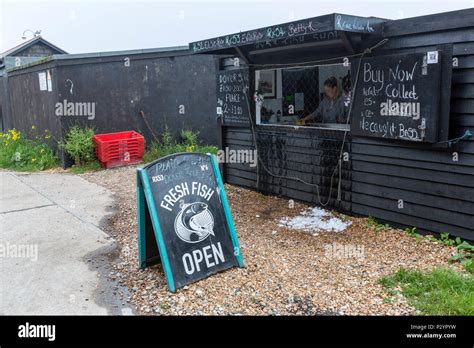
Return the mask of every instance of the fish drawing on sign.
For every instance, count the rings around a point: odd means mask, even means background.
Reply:
[[[181,209],[181,211],[177,214],[174,225],[175,231],[179,238],[184,241],[190,243],[196,243],[202,241],[210,235],[214,235],[214,218],[206,203],[198,202],[188,204],[184,204]]]

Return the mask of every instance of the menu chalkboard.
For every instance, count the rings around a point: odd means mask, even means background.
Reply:
[[[353,101],[353,107],[351,123],[351,133],[356,135],[393,139],[399,139],[409,141],[435,143],[438,139],[438,130],[440,99],[441,51],[428,51],[430,52],[363,58],[361,65],[358,81]],[[352,77],[357,73],[358,62],[353,62],[352,67]]]
[[[181,153],[162,158],[139,170],[138,181],[139,253],[141,267],[146,267],[155,260],[162,262],[170,292],[171,291],[234,266],[243,266],[241,253],[216,160],[209,155],[194,153]]]
[[[248,68],[241,68],[217,72],[217,114],[223,116],[223,123],[229,125],[249,125],[249,109],[250,101],[246,100],[249,90],[249,72]]]

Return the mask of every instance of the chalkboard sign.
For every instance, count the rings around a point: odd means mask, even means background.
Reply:
[[[238,68],[240,69],[235,69],[217,72],[217,104],[216,109],[217,115],[222,116],[224,124],[231,125],[249,125],[249,109],[250,101],[247,102],[246,98],[249,92],[249,72],[248,68]]]
[[[215,159],[209,155],[194,153],[181,153],[162,158],[137,171],[137,193],[140,267],[144,268],[156,262],[162,262],[169,290],[173,292],[178,288],[207,277],[212,274],[236,266],[243,267],[243,261],[219,170]]]
[[[440,110],[441,51],[431,51],[430,52],[363,58],[353,101],[353,109],[351,123],[351,132],[355,135],[420,142],[428,142],[433,143],[437,141]],[[358,63],[352,63],[352,77],[356,74]]]

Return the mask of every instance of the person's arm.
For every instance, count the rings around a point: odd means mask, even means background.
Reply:
[[[325,100],[324,98],[319,104],[316,110],[315,111],[304,118],[302,119],[307,122],[314,121],[319,121],[321,120],[322,112],[322,107]]]

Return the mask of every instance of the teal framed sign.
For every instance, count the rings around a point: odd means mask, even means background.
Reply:
[[[139,265],[141,269],[160,262],[164,271],[168,287],[171,292],[188,284],[233,267],[244,267],[242,255],[231,213],[216,158],[210,154],[190,153],[179,153],[158,159],[137,171],[137,209]]]

